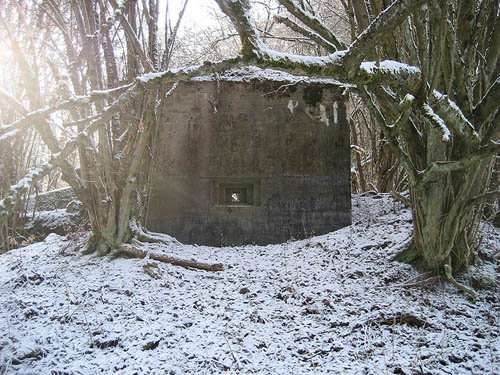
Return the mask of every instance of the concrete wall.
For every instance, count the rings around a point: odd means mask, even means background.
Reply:
[[[159,132],[154,150],[155,166],[147,226],[151,230],[170,234],[182,242],[220,246],[252,243],[263,244],[282,242],[292,238],[302,238],[312,234],[322,234],[350,224],[349,133],[344,104],[338,87],[332,84],[318,83],[289,85],[281,80],[269,81],[256,80],[245,82],[223,81],[202,81],[182,83],[174,92],[166,109],[166,118]]]

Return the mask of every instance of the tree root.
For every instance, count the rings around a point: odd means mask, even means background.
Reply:
[[[449,281],[455,286],[470,296],[474,302],[477,300],[477,295],[473,289],[469,288],[464,285],[457,282],[454,278],[452,274],[452,268],[450,264],[445,264],[444,267],[445,273]]]
[[[218,263],[213,264],[205,263],[198,262],[194,260],[187,260],[159,254],[151,253],[129,244],[123,244],[119,246],[120,252],[131,256],[140,258],[144,258],[148,256],[151,259],[170,264],[190,269],[197,269],[214,272],[222,271],[224,268],[222,264]]]
[[[132,232],[137,239],[141,241],[153,243],[161,243],[169,245],[175,244],[176,246],[181,244],[174,238],[166,234],[160,233],[151,232],[147,230],[139,223],[133,218],[130,222],[130,228]]]

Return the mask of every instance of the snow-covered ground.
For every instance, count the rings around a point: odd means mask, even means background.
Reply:
[[[44,241],[0,256],[0,374],[248,374],[500,374],[500,230],[485,223],[481,253],[484,260],[462,282],[481,279],[493,287],[488,290],[478,290],[478,300],[474,303],[450,284],[428,281],[409,265],[390,261],[411,235],[411,214],[385,195],[381,198],[353,197],[353,225],[330,234],[278,245],[216,248],[202,246],[150,245],[151,250],[200,261],[224,263],[226,269],[218,273],[185,269],[145,259],[110,259],[80,255],[75,247],[85,236],[76,234],[67,238],[52,234]]]

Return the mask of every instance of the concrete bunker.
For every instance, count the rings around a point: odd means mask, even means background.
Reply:
[[[215,76],[200,77],[178,85],[166,105],[164,122],[160,127],[153,150],[154,166],[147,222],[148,229],[172,235],[182,242],[217,246],[277,243],[333,231],[351,223],[349,128],[342,93],[343,89],[336,81],[293,76],[276,71],[246,68]]]

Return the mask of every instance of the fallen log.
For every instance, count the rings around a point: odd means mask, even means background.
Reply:
[[[222,271],[224,268],[222,264],[218,263],[213,264],[198,262],[195,260],[187,260],[174,257],[170,256],[157,254],[142,250],[132,245],[128,244],[121,244],[119,247],[120,252],[127,254],[127,255],[139,258],[145,258],[147,255],[151,259],[181,267],[188,268],[197,269],[214,272]]]

